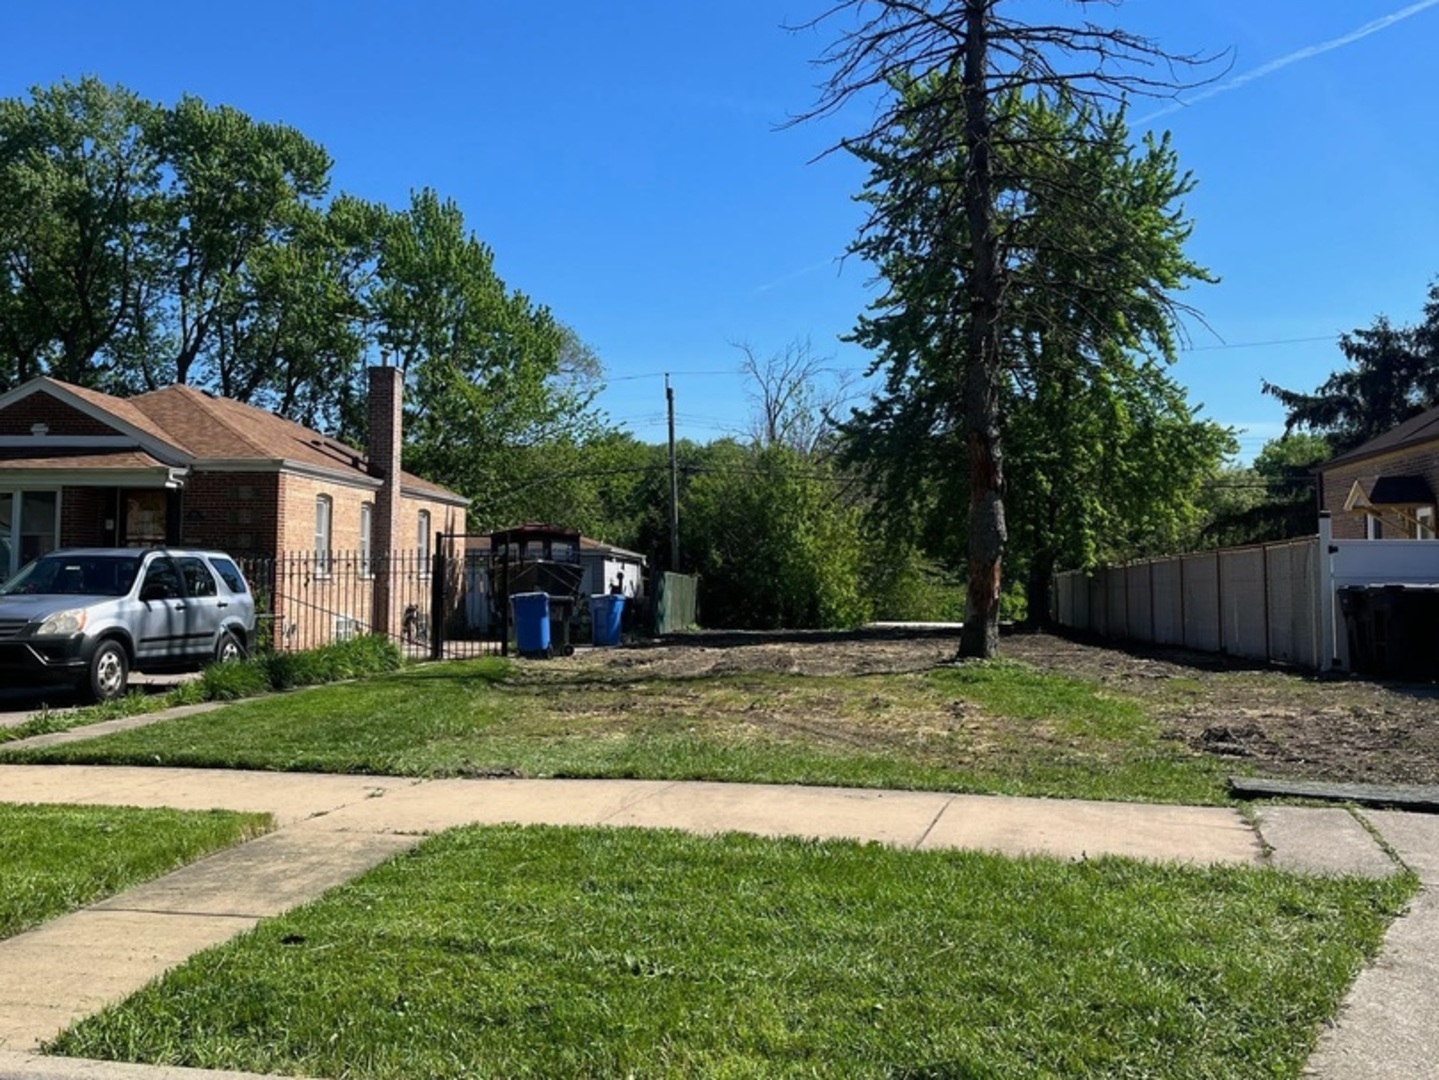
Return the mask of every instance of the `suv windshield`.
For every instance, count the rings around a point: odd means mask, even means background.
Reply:
[[[75,555],[55,554],[45,556],[27,565],[14,577],[0,586],[0,595],[53,595],[124,596],[130,591],[141,563],[140,555]]]

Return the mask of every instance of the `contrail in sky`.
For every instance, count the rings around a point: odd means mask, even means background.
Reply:
[[[1439,0],[1420,0],[1400,10],[1373,20],[1348,33],[1321,43],[1307,46],[1219,84],[1201,90],[1187,100],[1166,106],[1139,121],[1143,123],[1171,114],[1203,100],[1237,89],[1289,66],[1351,44],[1370,36],[1439,4]]]
[[[790,281],[836,263],[837,259],[832,258],[789,272],[776,279],[761,285],[754,289],[751,295],[755,296],[771,290]],[[1439,3],[1439,0],[1429,0],[1430,3]]]

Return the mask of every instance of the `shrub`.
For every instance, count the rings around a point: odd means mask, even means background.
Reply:
[[[325,683],[398,669],[403,662],[399,648],[391,641],[382,635],[365,635],[306,651],[273,653],[260,658],[270,687],[278,690]]]
[[[244,660],[210,665],[204,670],[198,683],[189,685],[198,686],[204,701],[227,701],[260,694],[271,688],[271,683],[263,661],[254,657]]]
[[[181,683],[166,693],[163,698],[168,706],[177,706],[198,704],[217,699],[206,691],[206,687],[202,677],[201,681]]]

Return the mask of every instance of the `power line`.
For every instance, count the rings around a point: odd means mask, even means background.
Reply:
[[[1285,345],[1336,341],[1338,334],[1332,334],[1321,336],[1270,340],[1249,342],[1224,343],[1212,345],[1183,347],[1176,351],[1183,353],[1232,350],[1239,349],[1268,347]]]
[[[724,369],[722,370],[701,370],[691,371],[685,370],[657,371],[609,377],[603,380],[607,383],[639,380],[652,378],[661,379],[666,373],[673,377],[682,376],[727,376],[740,378],[745,377],[745,372],[737,369]],[[851,375],[856,373],[853,369],[837,367],[823,367],[814,369],[812,373]]]
[[[743,373],[733,369],[726,370],[674,371],[667,373],[673,376],[738,376]],[[654,378],[663,378],[666,372],[658,371],[612,377],[605,379],[606,382],[618,382]]]
[[[1218,344],[1185,346],[1175,350],[1180,353],[1223,351],[1325,342],[1336,342],[1340,334],[1336,333],[1316,336],[1241,342],[1222,342]],[[672,376],[717,377],[721,376],[744,377],[744,372],[734,369],[674,371],[667,372]],[[653,371],[604,378],[605,383],[611,383],[664,378],[665,371]],[[825,367],[815,371],[831,374],[854,374],[851,368]]]

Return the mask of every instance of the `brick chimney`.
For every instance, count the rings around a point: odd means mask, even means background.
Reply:
[[[403,374],[402,368],[386,365],[367,368],[369,429],[368,466],[370,474],[383,482],[375,495],[372,519],[371,549],[375,565],[375,589],[372,628],[377,633],[389,633],[401,624],[393,606],[398,602],[398,592],[391,586],[392,554],[401,547],[396,538],[400,535]]]

